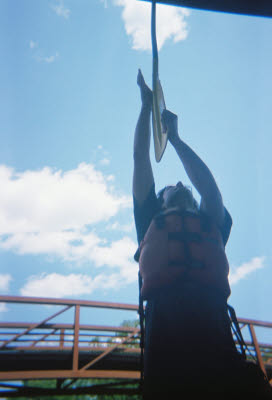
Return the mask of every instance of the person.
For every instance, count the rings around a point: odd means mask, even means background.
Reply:
[[[134,217],[139,247],[134,257],[140,263],[140,273],[143,283],[141,291],[143,299],[147,301],[145,311],[144,387],[144,399],[177,397],[177,393],[196,395],[205,393],[218,395],[239,391],[252,394],[256,387],[252,388],[248,383],[248,369],[240,367],[245,364],[243,358],[237,349],[231,331],[231,323],[228,313],[227,303],[230,292],[228,277],[229,268],[225,250],[232,226],[232,218],[224,205],[220,191],[210,170],[200,158],[180,137],[178,131],[178,117],[167,109],[162,113],[162,122],[167,130],[169,141],[175,150],[191,183],[201,197],[200,205],[196,202],[190,189],[181,182],[174,185],[168,185],[156,195],[154,179],[150,157],[150,140],[151,134],[150,119],[152,108],[152,92],[145,82],[141,70],[139,70],[137,80],[141,96],[141,108],[135,131],[133,155],[134,159],[133,184]],[[178,232],[178,240],[170,241],[171,230],[178,226],[181,231],[187,223],[190,232],[185,232],[189,238]],[[208,234],[201,227],[203,221],[210,226]],[[205,237],[202,242],[196,243],[192,237]],[[160,230],[155,222],[163,220],[163,226]],[[192,231],[195,224],[197,233]],[[188,258],[190,250],[193,256]]]

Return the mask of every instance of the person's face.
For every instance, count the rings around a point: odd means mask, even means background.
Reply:
[[[167,208],[178,206],[182,201],[183,200],[185,187],[184,186],[181,182],[179,182],[174,186],[168,186],[164,191],[163,196],[164,206]]]

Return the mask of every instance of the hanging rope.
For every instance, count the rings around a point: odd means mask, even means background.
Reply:
[[[166,147],[168,137],[166,132],[163,132],[161,121],[161,115],[164,109],[166,108],[162,88],[159,80],[158,67],[158,53],[156,33],[156,0],[152,0],[151,21],[151,36],[152,44],[153,66],[152,86],[153,94],[152,123],[153,121],[153,133],[155,152],[155,157],[157,162],[160,161]],[[141,294],[142,282],[140,271],[138,275],[139,291],[139,306],[138,310],[140,322],[140,332],[141,336],[140,341],[141,354],[140,359],[140,369],[141,373],[140,382],[140,389],[143,390],[144,372],[144,353],[145,331],[145,315],[143,298]]]
[[[156,29],[156,0],[152,0],[151,22],[151,35],[152,45],[153,65],[153,88],[157,86],[156,85],[158,78],[158,50],[157,46]]]
[[[155,158],[158,163],[161,159],[167,144],[167,132],[164,132],[161,121],[161,115],[164,109],[166,108],[164,98],[163,92],[159,78],[159,68],[158,51],[156,33],[156,0],[152,0],[151,25],[152,55],[153,53],[153,74],[152,79],[153,101],[152,117],[153,127],[153,133],[155,153]]]

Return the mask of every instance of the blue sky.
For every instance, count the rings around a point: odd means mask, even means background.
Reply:
[[[136,244],[131,195],[133,135],[140,107],[140,98],[136,80],[138,68],[142,69],[147,82],[151,85],[152,61],[150,46],[150,4],[132,0],[45,0],[1,0],[0,5],[0,91],[0,180],[2,189],[0,199],[0,289],[2,294],[86,299],[138,303],[137,265],[133,260]],[[221,190],[225,204],[233,218],[233,229],[226,249],[231,269],[230,277],[232,292],[229,302],[235,307],[238,316],[272,321],[271,280],[271,215],[269,203],[272,196],[271,171],[272,81],[272,20],[268,19],[190,10],[167,6],[157,6],[157,29],[160,62],[159,69],[167,107],[179,115],[179,134],[209,166]],[[152,148],[151,155],[157,189],[180,180],[189,182],[173,149],[169,144],[161,162],[156,164]],[[1,304],[0,320],[21,318],[11,306]]]

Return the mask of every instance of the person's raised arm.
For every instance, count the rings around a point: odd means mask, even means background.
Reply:
[[[224,208],[221,194],[219,189],[211,172],[206,165],[188,145],[180,139],[178,132],[178,119],[176,115],[166,109],[162,115],[162,121],[168,132],[168,139],[175,149],[180,159],[191,182],[201,196],[201,207],[207,214],[211,216],[218,225],[221,226],[224,219]]]
[[[139,205],[142,204],[147,197],[151,188],[154,183],[153,175],[150,158],[150,138],[151,134],[150,121],[152,106],[152,92],[146,84],[143,77],[141,70],[139,70],[137,80],[137,82],[140,88],[142,104],[140,113],[135,130],[133,154],[134,158],[133,187],[133,194]]]

